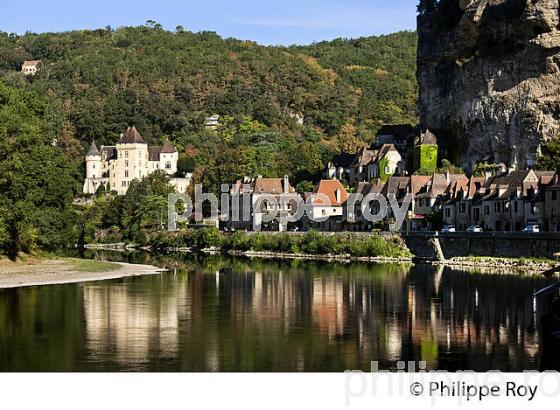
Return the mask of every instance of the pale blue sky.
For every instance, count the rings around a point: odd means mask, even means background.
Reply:
[[[416,0],[227,0],[2,0],[0,8],[0,31],[23,33],[27,31],[40,32],[100,28],[110,25],[114,28],[125,25],[143,25],[147,19],[155,20],[170,30],[181,24],[190,31],[208,30],[217,32],[222,36],[256,41],[262,44],[304,44],[341,37],[355,37],[390,33],[401,30],[415,30]]]

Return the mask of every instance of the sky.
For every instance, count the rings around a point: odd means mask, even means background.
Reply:
[[[1,0],[0,15],[0,31],[22,33],[29,31],[38,33],[82,29],[143,25],[149,19],[156,21],[172,31],[179,25],[190,31],[214,31],[222,36],[254,41],[267,45],[309,44],[315,41],[328,40],[341,37],[350,38],[391,33],[402,30],[414,30],[416,26],[416,0],[214,0]]]

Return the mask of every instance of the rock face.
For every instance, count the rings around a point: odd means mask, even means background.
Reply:
[[[450,159],[469,169],[478,161],[503,162],[509,166],[523,168],[532,164],[542,144],[560,134],[560,0],[442,0],[436,10],[421,12],[418,18],[419,45],[418,50],[418,78],[420,89],[420,119],[422,127],[429,128],[437,134],[444,158]]]

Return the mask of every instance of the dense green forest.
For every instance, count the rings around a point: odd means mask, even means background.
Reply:
[[[0,147],[1,151],[0,200],[1,215],[0,247],[24,251],[60,240],[41,240],[45,229],[60,236],[81,234],[66,231],[67,227],[32,210],[46,202],[47,208],[65,214],[73,196],[79,193],[83,175],[83,157],[87,146],[93,139],[99,144],[114,144],[128,125],[135,125],[149,143],[158,144],[168,137],[180,152],[180,172],[194,172],[195,182],[202,182],[207,190],[217,192],[220,183],[233,182],[245,175],[290,176],[292,184],[307,188],[319,177],[325,162],[336,152],[352,150],[371,143],[378,128],[385,123],[417,123],[415,75],[416,33],[402,32],[385,36],[317,43],[309,46],[265,47],[252,42],[221,38],[213,32],[191,33],[179,27],[173,32],[163,30],[157,23],[150,21],[144,26],[72,32],[16,35],[0,32]],[[24,60],[42,60],[36,76],[25,77],[20,71]],[[214,114],[220,114],[220,127],[214,131],[205,130],[204,118]],[[295,116],[305,117],[302,125]],[[22,207],[11,207],[14,201]]]
[[[157,23],[151,22],[146,26],[57,33],[16,35],[0,34],[0,78],[6,85],[35,92],[44,98],[57,122],[54,126],[59,142],[71,158],[80,159],[87,144],[94,138],[99,144],[113,144],[129,124],[134,124],[149,143],[158,143],[168,136],[183,154],[182,166],[207,183],[208,188],[215,190],[219,181],[231,181],[246,174],[281,175],[288,174],[298,182],[317,176],[323,160],[335,151],[349,149],[371,142],[377,128],[384,123],[417,122],[416,104],[417,92],[415,73],[416,33],[404,32],[386,36],[326,42],[303,47],[264,47],[252,42],[224,39],[212,32],[192,33],[179,28],[174,32],[164,31]],[[40,59],[43,67],[34,78],[26,78],[18,72],[23,60]],[[213,114],[221,114],[223,126],[217,133],[204,132],[204,118]],[[293,117],[294,113],[305,117],[303,127]]]

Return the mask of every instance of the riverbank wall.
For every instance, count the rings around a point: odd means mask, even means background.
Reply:
[[[556,259],[560,251],[560,235],[556,233],[540,233],[536,234],[512,233],[493,233],[489,232],[477,233],[454,233],[436,234],[432,232],[416,232],[403,235],[403,239],[410,250],[417,258],[434,259],[447,259],[470,256],[500,258],[537,258]],[[442,251],[438,253],[438,246]]]

